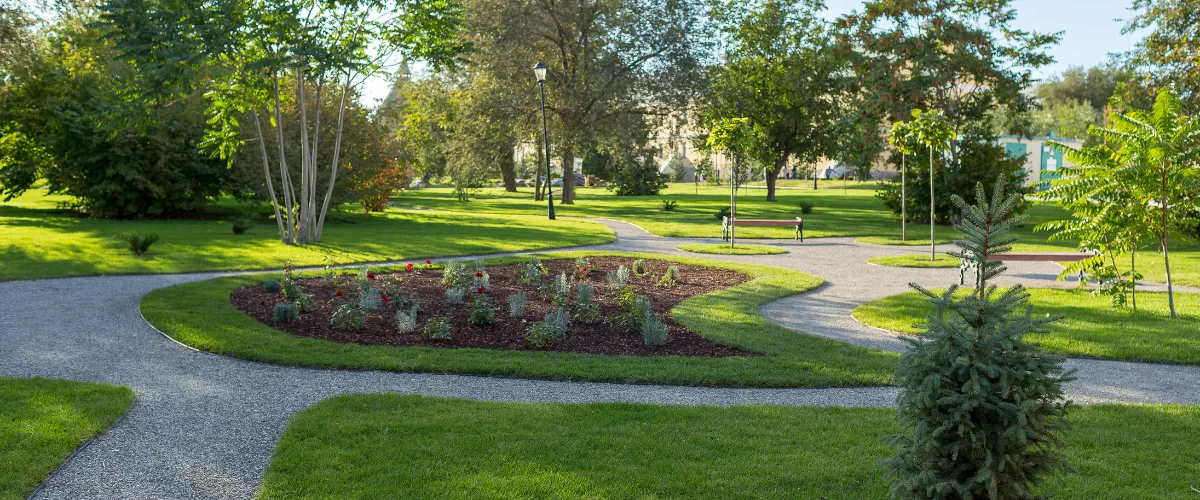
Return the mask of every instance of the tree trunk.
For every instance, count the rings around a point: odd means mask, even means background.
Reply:
[[[516,186],[515,159],[514,157],[515,143],[512,139],[504,142],[504,146],[500,152],[498,162],[506,192],[517,192]]]
[[[277,72],[273,77],[274,97],[275,105],[274,109],[279,155],[279,162],[281,174],[281,188],[284,194],[286,232],[282,235],[284,243],[295,244],[294,231],[295,225],[294,214],[294,191],[287,166],[284,142],[283,124],[279,94],[278,77]]]
[[[265,139],[261,125],[261,120],[256,106],[252,111],[253,115],[261,154],[263,163],[264,176],[268,193],[275,215],[280,236],[282,238],[285,233],[284,224],[277,195],[275,192],[269,166],[270,162],[268,153],[266,148]]]
[[[573,204],[574,196],[574,156],[573,151],[569,148],[563,148],[563,165],[562,192],[560,196],[560,204]]]
[[[1133,310],[1137,312],[1136,291],[1136,254],[1137,250],[1136,245],[1133,248],[1131,256],[1131,274],[1130,279],[1131,283],[1132,303]]]
[[[785,154],[778,160],[776,162],[773,169],[766,169],[767,196],[766,200],[772,202],[777,201],[776,194],[776,189],[778,177],[781,170],[786,164],[787,162],[788,155]]]
[[[906,224],[907,220],[906,213],[906,155],[902,155],[902,167],[901,172],[902,176],[901,189],[901,194],[902,198],[901,202],[902,212],[902,241],[906,241]]]
[[[339,167],[341,145],[344,121],[344,112],[346,104],[348,89],[350,85],[350,75],[347,74],[346,80],[340,100],[338,111],[338,118],[333,155],[331,165],[329,181],[322,206],[316,229],[316,241],[320,241],[323,234],[323,229],[335,184]]]
[[[301,183],[299,229],[296,243],[303,245],[309,243],[312,238],[312,220],[309,212],[311,208],[309,201],[312,187],[310,182],[311,174],[309,139],[309,133],[307,123],[307,114],[304,85],[304,74],[301,68],[297,67],[295,71],[296,83],[296,94],[299,107],[301,135]]]

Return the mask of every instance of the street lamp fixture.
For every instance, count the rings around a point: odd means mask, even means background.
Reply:
[[[543,62],[539,61],[533,68],[537,80],[539,84],[541,97],[541,110],[543,121],[543,134],[545,151],[546,167],[546,177],[545,181],[547,193],[548,209],[548,217],[551,221],[555,219],[555,214],[552,196],[551,177],[550,154],[550,142],[548,136],[548,132],[545,102],[545,83],[547,67]]]

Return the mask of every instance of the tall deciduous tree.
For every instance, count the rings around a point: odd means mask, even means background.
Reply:
[[[714,125],[730,117],[747,117],[759,132],[758,141],[747,156],[766,167],[767,201],[776,201],[776,181],[781,170],[791,162],[810,164],[834,154],[842,132],[838,127],[843,113],[838,99],[843,98],[846,61],[830,48],[833,42],[828,23],[820,16],[825,4],[820,0],[785,1],[781,0],[764,0],[753,2],[728,2],[719,11],[728,43],[725,62],[713,70],[711,90],[701,109],[702,121]]]
[[[1196,26],[1200,24],[1200,4],[1195,0],[1134,0],[1131,7],[1136,13],[1124,29],[1125,33],[1143,30],[1150,30],[1129,55],[1129,60],[1140,77],[1130,82],[1130,91],[1145,100],[1149,103],[1157,91],[1173,85],[1189,113],[1200,113],[1200,39],[1197,35]]]
[[[839,19],[840,46],[855,59],[853,69],[867,95],[860,109],[864,114],[892,122],[905,120],[913,109],[939,110],[959,137],[970,124],[984,119],[989,110],[1002,106],[1015,113],[1029,109],[1031,99],[1022,92],[1032,83],[1031,71],[1053,61],[1046,49],[1059,40],[1059,35],[1024,31],[1013,26],[1016,16],[1011,0],[983,0],[966,2],[951,0],[870,0],[863,8]],[[967,167],[960,163],[958,142],[951,142],[947,167],[954,174]]]
[[[430,2],[413,0],[109,0],[102,6],[104,22],[111,28],[118,47],[156,82],[172,82],[178,65],[209,66],[217,77],[208,93],[213,127],[208,143],[224,157],[231,158],[241,146],[239,114],[248,113],[253,116],[269,196],[275,209],[282,241],[299,244],[320,241],[338,173],[345,105],[349,92],[398,53],[440,64],[454,61],[463,48],[456,36],[462,18],[456,2],[445,0]],[[323,138],[333,146],[324,195],[318,193],[318,160],[322,145],[320,105],[309,110],[308,101],[322,102],[322,93],[331,90],[340,93],[337,117],[323,117],[337,121],[333,136]],[[295,101],[300,119],[299,143],[289,145],[300,150],[301,178],[293,179],[288,170],[282,103],[290,98]],[[270,179],[270,158],[263,132],[263,114],[277,136],[276,160],[280,171],[282,201]],[[146,99],[170,99],[163,93],[151,93]]]
[[[574,158],[597,141],[597,135],[617,128],[607,126],[630,115],[661,116],[685,108],[694,95],[702,62],[709,52],[706,2],[699,0],[474,0],[468,3],[472,32],[486,35],[492,42],[479,45],[470,58],[487,67],[499,84],[522,90],[533,99],[538,94],[531,66],[540,60],[549,65],[546,87],[547,110],[551,118],[551,139],[558,149],[554,156],[564,165],[562,203],[574,202]],[[538,111],[532,99],[527,104],[529,111]]]

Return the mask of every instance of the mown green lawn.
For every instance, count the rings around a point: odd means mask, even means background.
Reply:
[[[1200,364],[1200,294],[1175,293],[1176,308],[1181,317],[1169,318],[1166,293],[1137,293],[1139,310],[1114,308],[1106,297],[1092,297],[1089,291],[1077,290],[1032,289],[1031,300],[1036,315],[1064,315],[1065,319],[1050,325],[1048,332],[1028,335],[1028,340],[1039,343],[1048,351],[1062,354],[1145,361]],[[906,334],[920,334],[924,331],[919,325],[925,321],[931,308],[927,300],[914,291],[879,299],[860,306],[854,310],[853,316],[866,324]]]
[[[943,254],[937,254],[935,259],[931,260],[928,254],[924,253],[922,254],[910,254],[895,256],[884,256],[872,257],[868,259],[869,263],[885,266],[898,267],[921,268],[955,268],[960,266],[960,259]]]
[[[783,219],[805,218],[805,237],[857,237],[864,243],[901,244],[899,218],[883,207],[875,196],[876,182],[852,183],[844,192],[838,182],[836,187],[822,183],[820,189],[780,189],[775,203],[765,201],[765,190],[748,188],[739,192],[738,213],[744,218]],[[618,219],[636,224],[659,236],[719,238],[721,234],[720,221],[714,216],[729,203],[729,187],[697,186],[689,183],[672,184],[661,196],[617,197],[604,188],[579,188],[575,205],[556,205],[557,214]],[[459,202],[448,187],[405,192],[393,198],[393,204],[446,210],[497,213],[545,214],[545,203],[533,201],[531,188],[524,188],[518,193],[510,193],[498,188],[481,189],[469,202]],[[1030,219],[1012,232],[1019,238],[1016,251],[1074,251],[1077,247],[1072,242],[1048,241],[1049,233],[1032,231],[1036,225],[1067,216],[1067,212],[1055,206],[1042,204],[1032,206],[1029,211]],[[1171,250],[1172,271],[1175,283],[1200,287],[1200,245],[1193,241],[1178,241]],[[1148,281],[1166,282],[1162,255],[1156,245],[1149,244],[1137,256],[1139,270]],[[747,227],[736,230],[739,238],[793,239],[793,229],[778,227]],[[928,245],[928,225],[909,224],[910,244]],[[958,233],[950,226],[938,226],[937,241],[947,249]],[[661,200],[674,200],[679,205],[673,212],[661,210]],[[799,202],[813,203],[816,207],[812,214],[800,214]]]
[[[335,396],[296,415],[281,438],[262,485],[262,498],[457,498],[461,499],[580,498],[884,498],[888,486],[881,463],[894,452],[885,438],[900,432],[894,410],[758,406],[726,408],[624,404],[543,404],[497,403],[386,394]],[[1055,499],[1118,498],[1192,498],[1191,487],[1200,487],[1200,408],[1193,406],[1105,406],[1073,408],[1066,455],[1077,472],[1060,478],[1051,478],[1039,491]]]
[[[694,244],[686,244],[678,245],[677,249],[684,251],[695,253],[711,254],[734,255],[771,255],[788,253],[786,249],[780,247],[768,245],[740,244],[734,244],[732,248],[729,244],[707,244],[698,243]]]
[[[127,388],[105,384],[34,378],[26,379],[0,377],[0,499],[24,499],[75,450],[108,427],[129,409],[134,399],[133,392]]]
[[[752,281],[714,292],[689,298],[670,311],[676,321],[706,338],[764,355],[715,358],[670,356],[608,356],[546,351],[514,351],[462,348],[450,349],[347,344],[295,336],[272,329],[238,311],[229,303],[230,292],[242,286],[258,284],[274,275],[231,277],[169,287],[152,292],[142,299],[141,312],[152,325],[186,345],[220,354],[276,364],[354,369],[463,373],[555,379],[721,386],[808,387],[882,385],[891,383],[898,355],[793,332],[761,317],[758,307],[770,301],[809,290],[823,283],[821,279],[801,272],[772,267],[686,257],[670,257],[671,261],[730,269],[752,275]],[[585,255],[615,255],[662,259],[662,255],[601,252],[550,254],[544,258],[572,258]],[[525,261],[515,258],[494,263]]]
[[[612,242],[614,233],[602,224],[563,218],[549,224],[544,217],[506,213],[475,213],[389,210],[380,214],[340,213],[330,217],[321,243],[302,247],[280,243],[274,221],[263,219],[247,235],[232,235],[230,220],[165,220],[126,221],[70,217],[54,210],[55,203],[66,201],[65,197],[47,195],[39,189],[0,206],[0,280],[105,274],[159,273],[280,268],[288,260],[299,266],[322,265],[327,254],[337,264],[545,249]],[[158,234],[161,238],[145,256],[133,257],[124,241],[113,236],[123,233]]]

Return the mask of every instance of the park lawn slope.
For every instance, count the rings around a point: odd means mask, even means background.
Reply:
[[[389,210],[382,213],[333,213],[320,243],[303,246],[286,245],[279,240],[274,222],[259,223],[246,235],[234,235],[227,220],[126,220],[90,219],[66,216],[47,207],[47,197],[40,198],[31,192],[9,204],[0,205],[0,230],[5,236],[0,242],[0,280],[107,274],[165,273],[276,268],[289,261],[298,266],[325,265],[327,256],[338,264],[536,250],[607,243],[615,239],[612,230],[597,222],[563,219],[548,223],[544,216],[531,215]],[[145,256],[132,256],[125,241],[113,236],[125,233],[158,234],[161,238]]]
[[[298,414],[287,427],[266,470],[262,498],[447,498],[480,499],[556,498],[886,498],[888,487],[881,462],[893,454],[886,438],[901,431],[894,410],[874,408],[656,406],[636,404],[556,404],[500,403],[386,394],[337,395]],[[1187,498],[1200,473],[1200,408],[1192,406],[1110,406],[1074,408],[1069,415],[1074,425],[1066,432],[1068,461],[1079,471],[1061,478],[1050,478],[1038,493],[1065,499],[1118,498]]]
[[[898,355],[797,333],[765,320],[759,313],[760,306],[773,300],[809,290],[823,283],[820,278],[799,272],[771,267],[687,257],[605,252],[570,252],[545,255],[545,259],[608,255],[667,260],[744,272],[754,278],[749,282],[685,300],[670,311],[676,321],[708,339],[765,355],[717,358],[666,356],[610,356],[544,351],[511,351],[467,348],[451,349],[347,344],[294,336],[267,327],[231,306],[229,294],[238,287],[256,284],[276,276],[251,276],[231,277],[174,286],[154,291],[143,299],[140,310],[151,324],[174,339],[199,349],[224,355],[284,365],[417,372],[462,373],[554,379],[715,386],[804,387],[890,385]],[[525,257],[492,260],[491,263],[516,263]]]
[[[1200,294],[1175,293],[1176,308],[1181,317],[1171,319],[1168,314],[1166,293],[1137,293],[1139,310],[1114,308],[1107,297],[1095,296],[1084,290],[1031,289],[1030,293],[1035,316],[1064,315],[1064,319],[1050,325],[1048,332],[1026,335],[1028,340],[1038,343],[1048,351],[1062,354],[1139,361],[1200,364]],[[932,309],[927,300],[914,291],[883,298],[861,305],[853,311],[853,317],[869,325],[906,334],[922,334],[921,326]]]
[[[24,499],[78,448],[104,430],[129,410],[134,398],[131,389],[106,384],[35,378],[28,379],[0,377],[0,499]]]

